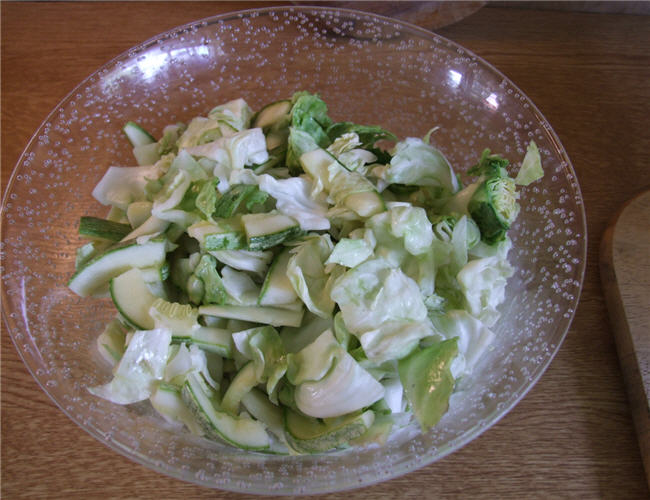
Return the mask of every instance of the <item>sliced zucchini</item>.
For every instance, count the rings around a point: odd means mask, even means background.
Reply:
[[[171,384],[161,383],[154,391],[150,397],[150,401],[155,410],[163,416],[167,420],[174,422],[180,422],[186,425],[190,432],[196,435],[203,435],[202,429],[195,418],[192,413],[182,399],[181,388]]]
[[[140,270],[136,268],[133,268],[128,271],[112,279],[110,283],[110,291],[111,297],[117,309],[125,320],[139,330],[150,330],[154,328],[154,321],[149,312],[151,306],[157,297],[151,293],[144,279]]]
[[[172,341],[178,343],[195,344],[203,350],[214,353],[227,358],[232,357],[232,333],[230,330],[212,327],[200,326],[182,335],[180,334],[173,334]]]
[[[112,241],[116,242],[121,240],[133,230],[130,225],[90,216],[83,216],[80,218],[79,229],[79,234],[84,236]]]
[[[374,420],[374,413],[371,409],[361,413],[357,412],[353,414],[331,419],[317,419],[304,416],[285,407],[284,413],[285,435],[288,443],[294,450],[304,453],[319,453],[338,448],[346,447],[350,441],[363,435],[370,427]]]
[[[279,100],[271,103],[263,107],[253,118],[251,128],[261,128],[265,131],[273,125],[280,121],[287,119],[291,110],[292,105],[290,100]]]
[[[151,215],[146,221],[123,237],[123,241],[132,240],[141,236],[157,234],[165,231],[170,224],[170,222],[159,218],[153,215]]]
[[[324,190],[325,188],[328,192],[330,188],[328,167],[333,163],[337,161],[333,156],[324,149],[319,148],[312,151],[302,154],[299,160],[304,170],[315,179],[319,179],[323,184]]]
[[[259,383],[256,376],[255,364],[250,360],[236,374],[224,395],[221,404],[221,410],[232,415],[237,415],[239,412],[239,405],[244,395]]]
[[[287,275],[287,266],[291,256],[289,248],[285,248],[274,260],[270,267],[262,286],[258,300],[258,304],[264,306],[279,306],[296,302],[298,297]]]
[[[259,190],[257,185],[238,184],[233,186],[216,201],[213,217],[218,218],[229,218],[239,212],[241,207],[248,209],[253,205],[265,201],[268,195]]]
[[[284,441],[284,428],[283,413],[281,408],[275,405],[269,400],[267,395],[259,389],[254,388],[242,396],[241,402],[247,411],[256,419],[264,423],[273,434],[280,439]]]
[[[186,381],[182,390],[183,399],[195,417],[207,437],[214,440],[221,440],[243,449],[252,450],[264,450],[270,447],[271,442],[263,424],[250,418],[233,417],[217,409],[214,402],[214,396],[212,391],[199,373],[194,372],[187,375]]]
[[[215,223],[207,221],[202,221],[192,225],[188,229],[188,234],[199,242],[202,249],[209,251],[247,249],[246,236],[239,217],[234,217],[227,219],[220,219]]]
[[[111,242],[105,240],[101,241],[94,240],[77,249],[75,261],[75,270],[78,270],[86,264],[91,259],[104,251],[111,246]]]
[[[137,146],[133,147],[133,154],[139,166],[146,166],[153,165],[160,160],[159,148],[159,144],[155,143],[144,144]]]
[[[241,217],[242,222],[246,235],[248,246],[250,250],[264,250],[275,246],[285,241],[293,239],[302,233],[299,223],[294,219],[283,214],[263,213],[258,214],[248,214]]]
[[[149,267],[160,266],[165,262],[166,248],[166,242],[161,240],[154,240],[140,245],[133,241],[128,241],[116,244],[97,256],[92,258],[81,267],[72,277],[68,283],[68,287],[74,292],[83,297],[90,295],[93,291],[108,283],[113,278],[133,267]]]
[[[300,326],[304,312],[304,309],[297,311],[272,307],[239,306],[231,305],[207,305],[199,307],[199,314],[224,318],[237,319],[276,326]]]
[[[266,139],[267,150],[272,151],[285,145],[285,151],[288,137],[288,131],[285,132],[281,131],[272,131],[267,134]]]
[[[143,128],[134,122],[130,121],[124,125],[123,130],[132,146],[136,147],[149,144],[156,142],[155,138],[148,132]]]

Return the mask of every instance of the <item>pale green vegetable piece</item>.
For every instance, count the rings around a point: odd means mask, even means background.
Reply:
[[[272,401],[277,402],[274,392],[277,385],[287,370],[287,360],[283,345],[277,330],[269,325],[238,332],[233,334],[233,340],[238,351],[247,359],[252,360],[256,379],[258,383],[266,383],[266,390]]]
[[[155,388],[155,383],[163,378],[168,356],[169,347],[171,340],[171,331],[167,329],[155,329],[146,331],[136,331],[131,338],[121,359],[114,371],[114,378],[106,384],[88,389],[92,394],[118,404],[129,404],[138,402],[149,398]]]
[[[361,344],[368,359],[377,364],[396,359],[398,360],[408,355],[417,347],[419,340],[425,337],[432,336],[435,332],[428,320],[416,322],[402,321],[388,321],[382,324],[377,329],[366,331],[358,335]]]
[[[478,361],[487,349],[494,338],[494,334],[487,326],[464,310],[450,310],[444,315],[432,315],[432,321],[438,332],[448,339],[453,338],[457,338],[459,357],[463,356],[463,363],[461,374],[470,374]]]
[[[317,340],[298,354],[299,358],[303,352],[302,365],[315,361],[314,356],[316,350],[321,351],[318,347],[324,346],[328,354],[326,359],[331,362],[331,366],[320,379],[310,381],[306,380],[297,385],[294,398],[298,407],[304,414],[314,417],[321,418],[338,417],[359,410],[372,404],[383,397],[384,387],[378,382],[365,370],[338,344],[331,331],[327,330],[321,334]],[[319,372],[323,372],[326,364],[321,362]],[[306,379],[304,374],[302,378],[296,376],[293,380]],[[316,374],[315,370],[309,374]]]
[[[512,266],[506,261],[493,256],[469,261],[458,273],[457,279],[465,298],[467,309],[471,314],[482,321],[488,326],[494,326],[500,314],[497,308],[505,299],[505,289],[508,279],[514,272]]]
[[[280,213],[293,217],[300,225],[302,230],[325,230],[330,228],[330,221],[326,218],[328,206],[320,197],[315,199],[310,196],[311,183],[305,177],[292,177],[288,179],[276,179],[270,175],[265,174],[258,177],[259,188],[276,199],[276,206]]]
[[[373,259],[365,262],[355,268],[349,270],[337,280],[332,288],[331,296],[338,304],[342,312],[345,323],[352,333],[358,334],[377,328],[387,321],[395,320],[412,321],[423,321],[427,315],[427,311],[417,283],[407,276],[399,269],[394,267],[387,261],[383,259]]]
[[[350,268],[355,267],[371,257],[376,244],[376,240],[371,229],[366,229],[362,231],[362,238],[343,238],[335,245],[333,250],[325,264],[338,264]]]
[[[520,185],[527,186],[533,182],[543,177],[544,173],[541,162],[541,157],[537,146],[535,142],[531,140],[527,148],[527,151],[523,160],[520,168],[515,179],[515,184]]]
[[[407,138],[406,140],[398,142],[392,152],[392,157],[389,168],[380,172],[380,178],[390,184],[399,184],[425,186],[439,186],[451,193],[456,192],[459,187],[458,182],[451,166],[442,153],[432,146],[417,138]]]
[[[417,351],[399,362],[399,374],[406,396],[412,407],[414,413],[423,430],[428,429],[436,425],[448,408],[450,396],[454,386],[454,381],[450,369],[451,364],[457,353],[457,344],[455,338],[438,343]]]
[[[306,239],[292,250],[292,254],[287,266],[287,275],[296,293],[312,313],[325,318],[330,317],[334,307],[334,303],[329,293],[333,276],[326,274],[324,263],[331,253],[333,246],[329,234],[320,236],[312,236]]]

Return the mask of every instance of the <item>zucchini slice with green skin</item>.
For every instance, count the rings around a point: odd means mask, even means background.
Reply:
[[[282,120],[288,118],[292,107],[291,100],[280,100],[271,103],[263,107],[254,117],[252,121],[252,128],[261,128],[265,130]]]
[[[347,447],[348,443],[364,434],[370,427],[374,420],[374,412],[371,410],[335,418],[322,420],[304,416],[285,407],[284,413],[285,436],[289,445],[296,451],[303,453],[319,453],[338,448]]]
[[[284,440],[284,421],[282,409],[271,402],[266,394],[258,389],[254,388],[242,396],[241,401],[246,410],[256,419],[264,423],[273,434],[280,439]]]
[[[151,306],[157,297],[151,293],[139,269],[134,268],[110,280],[110,291],[111,297],[117,309],[125,320],[139,330],[149,330],[153,329],[155,325],[154,321],[149,312]]]
[[[72,277],[68,283],[68,287],[77,294],[83,297],[91,295],[93,291],[105,285],[113,278],[134,267],[159,267],[165,262],[166,250],[166,241],[150,241],[141,245],[131,240],[110,247],[98,256],[92,258],[81,267]]]
[[[255,420],[249,418],[233,417],[217,409],[214,404],[212,391],[199,373],[195,372],[188,374],[182,390],[182,396],[184,401],[197,420],[207,438],[226,442],[242,449],[260,451],[270,449],[271,441],[263,424]]]
[[[237,415],[239,411],[239,405],[244,395],[247,393],[259,383],[256,376],[255,364],[250,361],[238,371],[225,393],[221,403],[221,410],[232,415]]]
[[[236,319],[272,325],[273,326],[300,326],[305,310],[301,308],[299,311],[272,307],[240,306],[232,305],[205,305],[199,307],[199,314],[204,315],[232,319]]]
[[[186,425],[191,432],[196,435],[203,435],[202,430],[192,413],[182,399],[181,388],[174,385],[162,382],[154,391],[150,397],[150,401],[155,410],[159,412],[162,416],[169,420],[180,422]]]
[[[133,230],[130,225],[90,216],[83,216],[80,218],[79,229],[79,235],[117,242],[121,240]]]
[[[159,144],[155,143],[142,144],[133,148],[133,154],[136,161],[139,166],[146,166],[153,165],[160,159],[159,148]]]
[[[289,260],[291,256],[289,248],[285,248],[275,259],[271,265],[263,283],[258,300],[258,304],[262,306],[282,306],[287,304],[291,304],[297,301],[298,297],[287,275],[287,268]]]
[[[213,217],[218,218],[229,218],[245,209],[260,202],[265,201],[268,195],[260,191],[257,185],[238,184],[233,186],[216,201]]]
[[[141,146],[157,142],[156,141],[155,138],[147,131],[139,125],[134,122],[130,121],[124,125],[123,130],[132,146],[135,147]]]
[[[288,131],[285,133],[278,131],[272,131],[267,134],[266,138],[267,150],[272,151],[286,145],[288,137]]]
[[[214,223],[207,221],[201,221],[189,227],[187,231],[189,235],[197,240],[202,248],[207,251],[230,250],[238,250],[247,248],[246,236],[239,217],[235,217],[227,219],[222,219]]]
[[[199,328],[193,330],[186,335],[178,335],[174,334],[172,337],[172,342],[177,343],[195,344],[205,351],[216,353],[223,357],[228,358],[232,357],[232,332],[229,330],[217,328],[200,326]]]
[[[275,246],[295,238],[303,233],[298,222],[292,218],[282,214],[260,213],[258,214],[246,214],[241,217],[245,232],[249,249],[255,251],[264,250]]]

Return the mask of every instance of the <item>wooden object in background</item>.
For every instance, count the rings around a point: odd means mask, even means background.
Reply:
[[[650,486],[650,191],[646,191],[625,204],[607,229],[601,242],[600,265],[601,278],[611,322],[616,338],[617,349],[637,432],[648,483]]]

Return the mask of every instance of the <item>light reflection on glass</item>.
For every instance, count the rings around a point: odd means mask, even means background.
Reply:
[[[212,60],[216,57],[226,55],[221,46],[207,45],[196,45],[198,46],[185,47],[164,51],[157,47],[152,47],[134,60],[123,66],[118,66],[112,74],[105,76],[102,84],[104,93],[111,93],[111,88],[120,78],[131,78],[148,80],[156,77],[159,72],[169,70],[170,65],[175,59],[182,60],[194,58],[203,58]]]
[[[495,93],[491,93],[485,100],[488,105],[493,109],[495,109],[495,110],[499,108],[499,104],[497,100],[497,96]]]
[[[448,75],[449,80],[452,86],[457,87],[459,86],[462,80],[462,74],[454,70],[449,70]]]
[[[200,56],[209,57],[214,48],[206,45],[199,45],[201,46],[187,47],[172,50],[168,52],[163,52],[158,49],[145,54],[135,62],[143,77],[147,79],[155,76],[158,71],[162,69],[176,58],[183,58],[189,56]],[[224,53],[220,47],[217,47],[216,55],[223,55]]]

